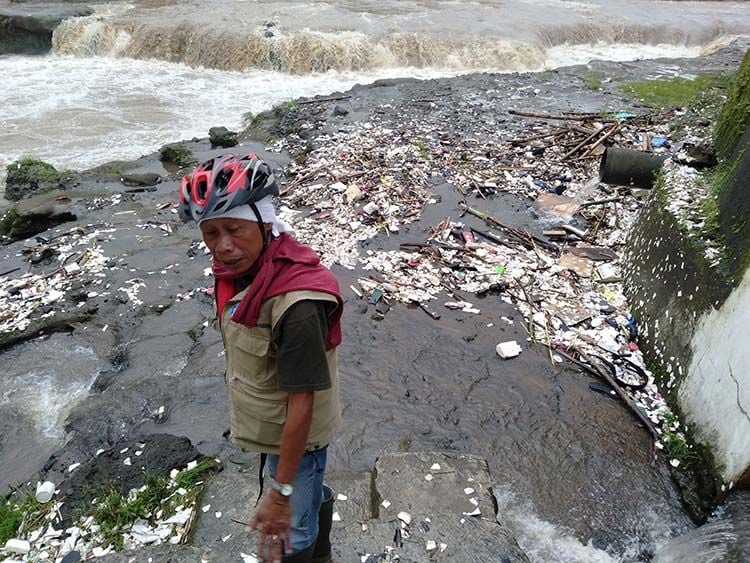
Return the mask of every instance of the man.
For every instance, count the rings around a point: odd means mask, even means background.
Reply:
[[[331,490],[323,485],[327,448],[341,420],[336,348],[341,341],[340,322],[343,304],[336,279],[322,264],[313,250],[293,239],[288,226],[276,217],[271,199],[280,192],[269,166],[252,154],[240,158],[229,154],[202,163],[192,174],[182,179],[179,212],[183,221],[196,221],[213,259],[217,312],[226,354],[226,378],[230,399],[230,428],[232,441],[243,450],[261,453],[261,489],[263,465],[267,457],[271,488],[258,506],[248,528],[258,531],[258,556],[264,561],[294,563],[331,562],[330,532],[333,500]]]

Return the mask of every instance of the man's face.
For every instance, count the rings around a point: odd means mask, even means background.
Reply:
[[[204,242],[212,254],[214,259],[226,268],[232,275],[239,276],[246,274],[251,268],[263,250],[263,239],[257,223],[239,219],[217,218],[207,220],[201,223],[200,228]],[[263,226],[267,229],[268,225]]]

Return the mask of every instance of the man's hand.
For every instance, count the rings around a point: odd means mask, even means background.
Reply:
[[[291,552],[291,504],[289,498],[284,497],[273,489],[263,499],[258,507],[254,516],[249,525],[248,531],[257,529],[259,533],[257,547],[257,553],[259,561],[269,563],[281,563],[281,559],[284,554],[283,545],[287,552]]]

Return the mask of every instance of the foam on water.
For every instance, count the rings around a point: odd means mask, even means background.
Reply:
[[[539,517],[529,503],[513,494],[509,488],[495,487],[493,491],[498,504],[498,519],[513,532],[519,544],[529,557],[531,563],[641,563],[650,560],[650,555],[654,550],[667,543],[678,531],[672,530],[668,524],[654,514],[643,514],[637,528],[643,531],[643,538],[629,538],[626,544],[604,546],[605,550],[594,546],[592,540],[585,544],[577,538],[573,531],[544,520]],[[663,560],[672,563],[672,559]]]
[[[0,166],[26,155],[32,155],[60,166],[82,169],[117,159],[132,159],[154,150],[164,143],[206,135],[209,128],[218,125],[240,128],[244,112],[256,113],[293,98],[349,89],[357,83],[366,83],[382,77],[411,76],[425,78],[444,76],[446,72],[412,69],[392,69],[374,73],[331,73],[320,75],[293,76],[264,71],[239,73],[189,67],[181,64],[98,57],[88,58],[51,56],[0,58],[0,75],[5,77],[4,88],[0,92],[3,134],[0,138]]]
[[[3,354],[3,363],[6,367],[3,374],[3,390],[0,396],[0,412],[10,413],[28,420],[40,435],[47,439],[61,440],[64,434],[63,427],[66,416],[77,402],[86,396],[104,364],[91,348],[67,342],[69,336],[59,335],[46,340],[37,340],[20,345]],[[38,358],[38,364],[29,362],[27,358]],[[54,367],[49,358],[55,358]],[[18,358],[26,358],[23,363]]]

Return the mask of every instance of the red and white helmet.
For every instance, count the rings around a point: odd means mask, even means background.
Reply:
[[[270,195],[279,195],[278,185],[269,165],[252,153],[238,158],[235,154],[229,153],[219,157],[208,160],[199,165],[191,174],[183,177],[180,191],[179,216],[184,222],[199,221],[218,216],[237,206],[253,204]]]

